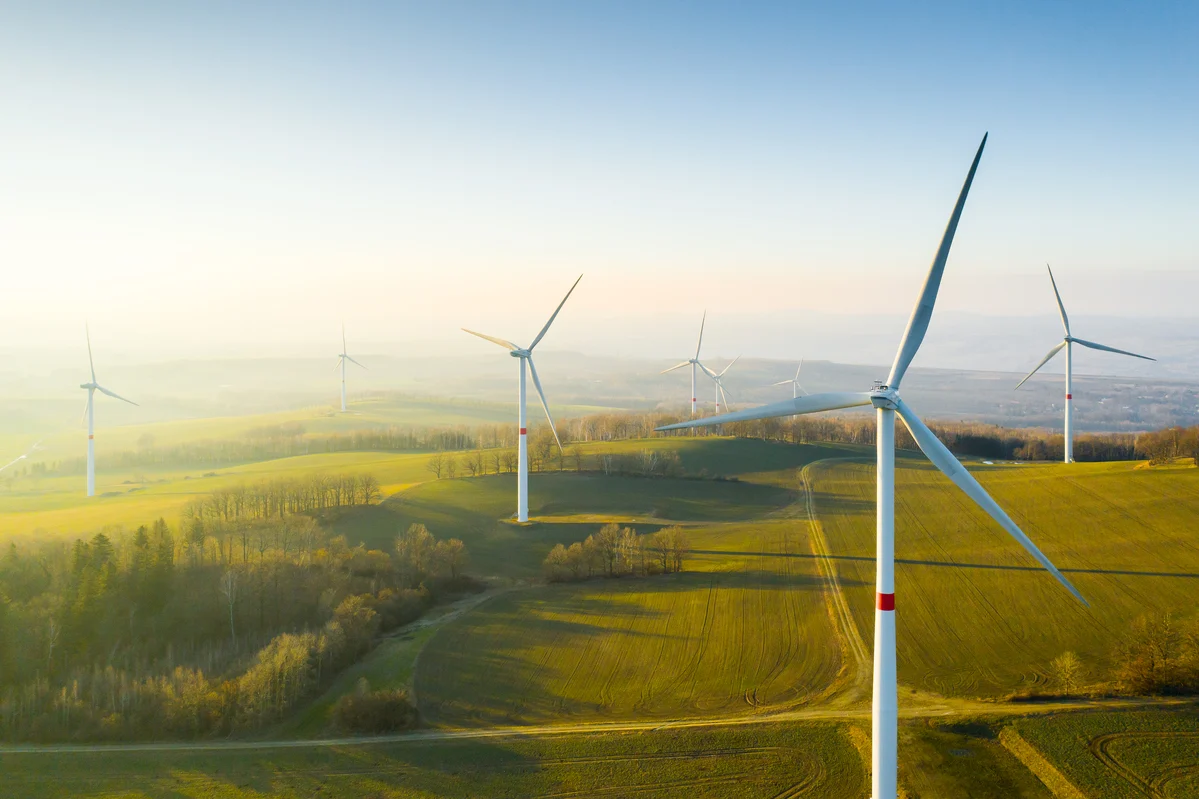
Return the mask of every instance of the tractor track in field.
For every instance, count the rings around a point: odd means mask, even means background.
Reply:
[[[814,493],[811,486],[811,470],[813,466],[840,461],[861,460],[857,458],[832,458],[815,461],[804,466],[799,473],[804,492],[804,504],[810,532],[809,541],[817,561],[818,568],[827,585],[826,596],[846,653],[852,660],[852,687],[847,699],[854,700],[867,695],[872,666],[871,656],[845,597],[829,547],[814,508]]]

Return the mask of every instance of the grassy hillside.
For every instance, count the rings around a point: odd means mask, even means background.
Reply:
[[[1193,615],[1199,584],[1199,540],[1194,531],[1199,512],[1199,470],[1147,470],[1127,464],[1087,464],[973,468],[979,480],[1090,601],[1090,609],[1081,606],[940,473],[918,459],[904,457],[897,472],[896,540],[899,673],[901,682],[946,694],[994,696],[1038,684],[1049,661],[1067,649],[1079,653],[1092,677],[1105,673],[1114,644],[1139,614],[1172,609],[1183,618]],[[817,509],[840,573],[849,578],[848,599],[858,625],[868,639],[873,626],[874,474],[873,464],[842,462],[819,465],[813,470]]]
[[[601,580],[503,596],[439,632],[423,652],[414,685],[423,715],[433,724],[484,725],[546,721],[563,718],[683,717],[760,711],[809,702],[834,686],[842,663],[839,646],[828,615],[822,582],[813,561],[805,524],[789,521],[731,523],[692,529],[692,543],[701,553],[690,558],[686,573],[646,578]]]
[[[5,795],[21,799],[64,799],[86,795],[98,799],[217,797],[222,799],[404,797],[470,798],[620,796],[722,798],[802,796],[806,799],[840,799],[863,795],[869,789],[861,761],[845,733],[832,724],[787,725],[450,741],[410,740],[352,746],[83,754],[4,754]]]

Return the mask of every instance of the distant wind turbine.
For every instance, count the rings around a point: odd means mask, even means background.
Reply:
[[[806,394],[808,393],[799,382],[799,378],[803,363],[801,359],[794,378],[781,381],[770,385],[772,387],[790,384],[793,389],[793,398],[798,397],[798,392],[802,391]]]
[[[702,345],[702,339],[704,327],[706,320],[706,309],[701,319],[701,326],[698,339],[696,352],[694,357],[662,371],[661,375],[689,365],[691,366],[691,417],[695,417],[697,409],[696,374],[696,368],[698,367],[708,373],[699,360],[700,349]]]
[[[741,355],[737,355],[720,373],[714,373],[706,367],[700,364],[700,368],[714,381],[716,390],[715,409],[716,413],[720,412],[722,398],[726,409],[728,408],[728,402],[723,380],[724,376],[739,359]]]
[[[346,362],[351,362],[366,370],[366,367],[348,355],[347,350],[345,334],[345,327],[343,323],[342,327],[343,341],[343,351],[338,357],[338,361],[334,368],[340,368],[341,376],[341,412],[345,413],[347,409],[346,376]]]
[[[898,699],[896,665],[894,561],[895,417],[897,413],[928,459],[1001,526],[1077,598],[1086,605],[1081,595],[999,506],[899,395],[899,386],[926,333],[955,232],[986,141],[985,135],[971,166],[899,348],[886,383],[876,383],[870,392],[820,393],[755,408],[664,426],[661,430],[717,425],[728,422],[788,416],[869,405],[876,409],[877,436],[876,503],[876,599],[872,721],[872,798],[893,799],[897,796],[897,751]]]
[[[1074,462],[1073,454],[1072,389],[1072,345],[1076,343],[1088,348],[1115,353],[1152,361],[1156,359],[1073,337],[1071,334],[1067,315],[1050,268],[1047,263],[1047,268],[1059,310],[1065,336],[1015,388],[1018,389],[1059,352],[1064,348],[1066,352],[1065,385],[1064,459],[1065,464]]]
[[[532,351],[545,335],[558,314],[581,279],[581,274],[533,341],[526,349],[507,341],[463,328],[463,331],[496,344],[509,350],[509,354],[519,360],[518,424],[519,428],[518,447],[518,496],[517,521],[528,522],[528,467],[526,401],[526,363],[560,452],[562,448],[532,357]]]
[[[85,333],[87,340],[91,381],[79,386],[89,392],[84,413],[87,423],[88,434],[87,455],[87,497],[93,497],[95,492],[94,435],[94,393],[98,391],[104,394],[136,406],[138,404],[121,396],[98,384],[96,378],[90,342],[90,331],[85,324]]]

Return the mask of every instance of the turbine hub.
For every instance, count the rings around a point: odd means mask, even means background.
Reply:
[[[530,354],[529,350],[525,349],[518,349],[510,351],[510,356],[516,358],[527,358]]]
[[[896,391],[888,386],[877,381],[872,388],[870,395],[871,403],[873,407],[893,410],[897,409],[897,403],[898,395]]]

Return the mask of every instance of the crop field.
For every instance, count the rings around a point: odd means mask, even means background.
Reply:
[[[1022,738],[1038,750],[1082,796],[1109,799],[1188,799],[1199,795],[1199,708],[1192,706],[1175,711],[1082,713],[1024,719],[1015,723],[1015,729]]]
[[[834,687],[842,663],[839,645],[829,618],[823,584],[810,550],[806,523],[789,520],[693,529],[692,544],[705,554],[692,557],[687,573],[649,578],[598,580],[503,596],[442,630],[425,649],[416,678],[416,694],[425,718],[439,725],[480,725],[539,722],[553,719],[679,717],[773,710],[808,702]]]
[[[1182,620],[1194,616],[1199,588],[1199,541],[1194,532],[1199,515],[1199,469],[1137,469],[1129,464],[1094,464],[980,467],[972,470],[1003,507],[1087,597],[1092,607],[1083,608],[1010,538],[932,467],[915,458],[901,457],[897,471],[896,542],[899,681],[946,695],[996,696],[1039,684],[1049,661],[1066,650],[1078,652],[1091,680],[1105,676],[1114,644],[1139,614],[1172,609]],[[842,461],[819,464],[812,469],[816,508],[839,573],[848,579],[845,590],[859,628],[868,640],[873,626],[874,478],[872,463]]]
[[[723,798],[784,797],[839,799],[864,795],[868,788],[861,760],[845,732],[831,724],[815,723],[627,733],[583,734],[565,736],[436,741],[414,739],[388,743],[292,748],[215,748],[199,751],[3,754],[5,795],[20,799],[65,799],[84,795],[96,799],[202,799],[299,799],[317,796],[332,799],[434,797],[571,797],[618,796]]]

